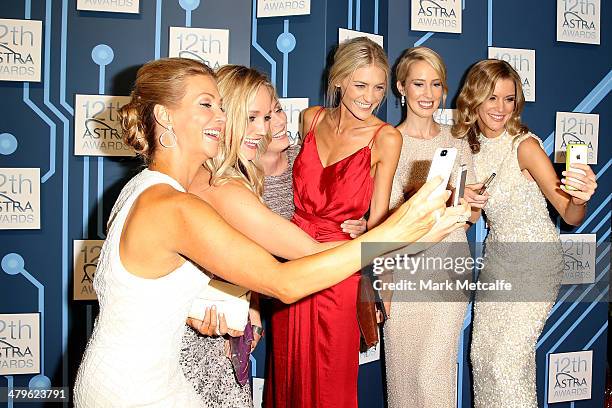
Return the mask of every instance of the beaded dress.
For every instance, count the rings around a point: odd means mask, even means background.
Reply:
[[[505,133],[498,137],[489,139],[480,134],[481,151],[474,156],[475,169],[478,180],[484,180],[494,171],[497,175],[488,190],[490,197],[484,209],[490,230],[486,239],[484,266],[478,280],[491,283],[497,280],[511,280],[513,284],[512,292],[505,297],[491,291],[478,291],[475,298],[471,357],[473,369],[475,407],[537,408],[535,351],[537,340],[541,333],[550,310],[557,296],[562,276],[562,251],[557,231],[548,213],[546,199],[535,181],[528,180],[522,173],[518,162],[517,153],[519,144],[531,136],[541,144],[540,139],[529,133],[514,138]]]
[[[384,324],[384,344],[388,408],[414,407],[425,408],[455,408],[455,403],[458,341],[468,304],[468,297],[445,294],[434,295],[419,293],[425,298],[417,300],[414,294],[408,291],[396,291],[393,296],[390,319]],[[466,140],[453,138],[449,126],[441,125],[439,134],[431,139],[420,139],[404,135],[402,149],[391,191],[390,208],[395,209],[418,190],[425,183],[434,153],[438,147],[453,147],[457,149],[457,155],[449,182],[450,187],[454,188],[455,176],[461,165],[465,163],[467,170],[466,184],[475,183],[471,150]],[[462,228],[454,231],[440,243],[414,256],[432,259],[451,255],[459,257],[469,256],[466,233]],[[393,276],[395,283],[406,279],[417,282],[433,279],[445,279],[450,276],[435,277],[433,272],[421,269],[409,274],[403,271],[395,271]]]

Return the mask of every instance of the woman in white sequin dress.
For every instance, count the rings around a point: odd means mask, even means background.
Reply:
[[[443,199],[429,196],[438,183],[427,183],[417,196],[375,229],[336,248],[296,261],[280,263],[264,250],[224,222],[214,210],[200,199],[184,192],[203,162],[216,155],[219,142],[223,137],[225,117],[213,72],[203,64],[189,59],[172,58],[149,62],[139,70],[131,99],[120,111],[125,142],[144,158],[148,166],[125,186],[112,210],[107,237],[102,249],[94,282],[100,305],[100,313],[77,374],[73,403],[78,407],[199,407],[203,403],[181,371],[179,360],[180,342],[190,305],[209,279],[194,264],[209,270],[223,278],[261,293],[290,302],[335,284],[351,275],[363,262],[360,251],[362,242],[390,242],[388,250],[398,249],[406,241],[412,242],[427,234],[442,239],[462,213],[444,209]],[[436,224],[434,213],[444,214]]]
[[[439,296],[422,293],[423,297],[418,300],[413,292],[397,291],[393,296],[393,303],[385,301],[385,307],[390,318],[384,326],[386,382],[388,407],[393,408],[413,407],[426,408],[454,408],[456,404],[456,386],[458,341],[470,297],[456,293],[452,295],[448,293]],[[402,150],[393,182],[389,208],[394,209],[412,195],[425,181],[436,149],[440,147],[457,148],[457,155],[450,180],[450,187],[455,189],[454,180],[460,166],[465,165],[467,169],[467,184],[475,183],[472,156],[467,140],[452,138],[449,125],[440,125],[434,121],[433,115],[445,101],[447,93],[446,70],[444,62],[436,52],[426,47],[415,47],[405,51],[396,65],[397,88],[402,96],[402,106],[406,106],[406,118],[397,128],[403,135]],[[431,258],[449,256],[466,257],[470,256],[465,229],[458,229],[437,245],[414,256]],[[470,272],[460,275],[437,274],[421,269],[413,272],[394,271],[394,281],[410,280],[416,283],[433,279],[443,281],[450,278],[459,279],[469,276]],[[474,202],[472,222],[480,216],[474,200],[467,200]],[[472,193],[476,200],[486,201],[486,197],[478,196]],[[466,195],[473,191],[467,188]]]
[[[479,282],[488,283],[504,280],[513,284],[512,292],[477,291],[475,299],[471,356],[473,368],[475,407],[537,408],[535,348],[551,307],[556,299],[562,276],[562,253],[557,231],[549,216],[546,200],[550,202],[567,224],[576,225],[581,224],[586,212],[586,204],[596,189],[595,175],[588,165],[576,165],[577,169],[584,171],[584,175],[575,171],[563,172],[564,178],[559,180],[539,138],[531,133],[520,119],[524,101],[520,77],[507,62],[499,60],[484,60],[474,65],[469,71],[457,101],[458,119],[452,130],[454,136],[467,139],[474,154],[474,162],[477,180],[483,181],[494,171],[496,177],[487,190],[490,197],[484,209],[490,229],[486,242],[484,267],[480,274]],[[568,190],[567,186],[576,187],[576,191]]]

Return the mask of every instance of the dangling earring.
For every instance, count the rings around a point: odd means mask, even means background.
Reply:
[[[401,106],[404,107],[405,107],[406,103],[406,99],[404,94],[402,94],[401,97]]]
[[[165,148],[172,148],[176,146],[177,141],[176,136],[172,129],[172,125],[168,125],[164,132],[160,135],[158,139],[160,144],[161,145]],[[164,142],[164,136],[168,134],[171,135],[173,140],[171,144],[168,144]]]

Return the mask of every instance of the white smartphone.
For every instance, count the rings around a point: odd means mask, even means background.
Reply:
[[[437,148],[434,154],[427,178],[427,182],[438,176],[442,177],[443,181],[433,192],[432,196],[443,194],[447,187],[452,171],[457,153],[456,148],[452,148]]]
[[[588,148],[586,144],[575,144],[571,143],[567,145],[566,154],[566,171],[571,171],[585,175],[587,174],[582,170],[576,168],[570,169],[573,164],[588,164]],[[567,190],[577,190],[574,187],[566,185]],[[578,181],[573,179],[571,180]]]
[[[455,189],[453,200],[453,206],[457,206],[459,204],[459,200],[464,196],[466,178],[467,176],[467,165],[462,164],[457,172],[455,181],[454,185]]]

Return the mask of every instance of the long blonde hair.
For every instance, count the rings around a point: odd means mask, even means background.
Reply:
[[[261,199],[263,194],[263,185],[264,175],[263,171],[256,163],[245,158],[241,152],[240,148],[248,126],[249,108],[255,99],[257,92],[262,86],[268,88],[273,95],[273,87],[264,75],[257,71],[248,67],[236,65],[226,65],[219,68],[216,72],[219,90],[227,116],[225,131],[225,138],[219,148],[217,156],[208,160],[205,164],[211,174],[211,185],[218,185],[223,184],[231,180],[235,180],[241,183]],[[266,149],[270,139],[270,134],[258,146],[258,155],[262,154]]]
[[[395,70],[395,74],[396,78],[402,85],[404,88],[409,72],[410,66],[417,61],[422,61],[426,62],[432,67],[439,77],[443,89],[442,104],[442,108],[445,105],[448,92],[447,77],[447,72],[445,64],[440,55],[428,47],[420,46],[407,49],[403,52],[397,63]]]
[[[488,59],[479,62],[472,66],[468,72],[463,86],[457,100],[457,119],[451,130],[454,137],[461,138],[466,137],[473,153],[477,153],[481,150],[478,138],[481,131],[478,125],[478,116],[477,109],[493,94],[497,81],[504,79],[511,79],[515,85],[515,105],[511,116],[505,124],[505,128],[509,135],[515,137],[525,134],[529,131],[528,127],[521,122],[521,115],[525,102],[520,76],[506,60]]]
[[[341,83],[348,78],[358,69],[370,65],[374,65],[382,69],[385,73],[385,88],[387,88],[390,68],[387,57],[383,48],[372,40],[366,37],[358,37],[342,42],[335,51],[334,56],[333,63],[329,70],[326,97],[327,106],[333,108],[337,107],[340,103],[341,98],[340,89],[337,85]],[[382,104],[384,98],[378,105]]]

